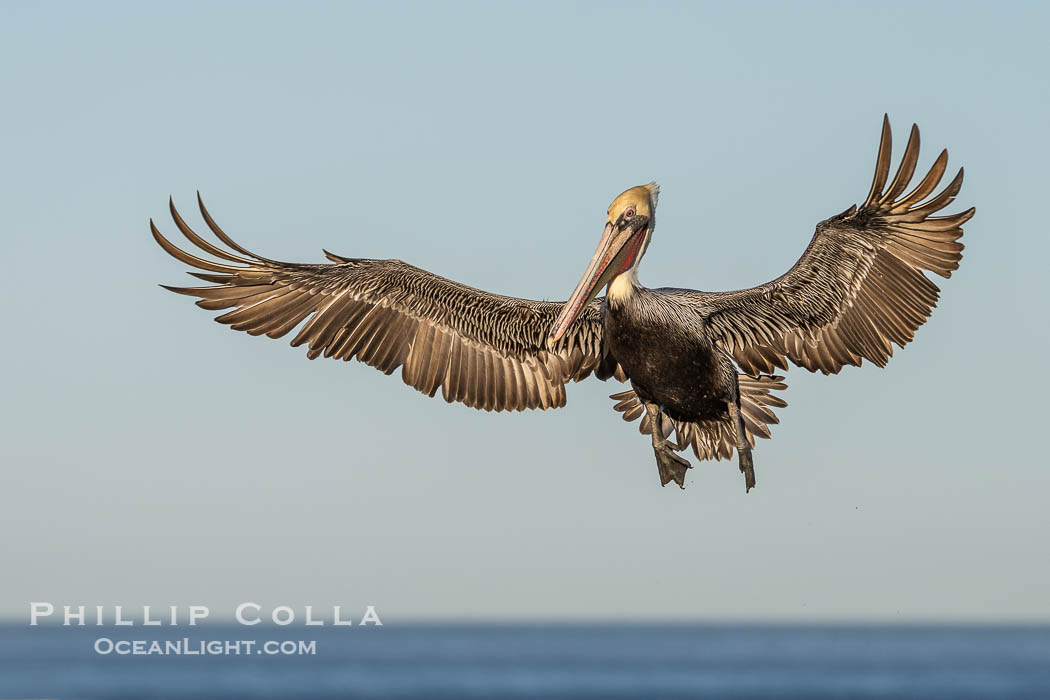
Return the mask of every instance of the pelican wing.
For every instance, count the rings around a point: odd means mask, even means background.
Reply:
[[[200,250],[224,262],[196,257],[170,243],[150,221],[154,239],[173,257],[204,272],[189,273],[211,284],[188,288],[164,286],[174,292],[199,298],[196,305],[211,311],[230,309],[215,320],[250,334],[279,338],[300,327],[290,345],[307,345],[310,360],[320,356],[346,360],[357,359],[388,374],[401,367],[403,382],[432,397],[440,387],[446,402],[458,401],[474,408],[499,411],[563,407],[568,380],[579,381],[595,371],[603,380],[615,372],[615,363],[603,359],[600,301],[591,302],[563,340],[549,350],[544,344],[548,330],[564,304],[557,302],[540,302],[496,295],[448,280],[398,260],[349,259],[326,252],[331,264],[289,264],[257,256],[233,241],[216,224],[197,195],[203,220],[226,248],[215,245],[192,231],[171,203],[171,215],[182,234]]]
[[[890,169],[891,135],[888,119],[884,120],[874,180],[866,202],[820,223],[804,255],[786,274],[769,283],[749,289],[723,293],[686,292],[693,304],[702,308],[716,343],[733,357],[743,370],[754,375],[787,368],[787,360],[807,369],[833,375],[846,365],[861,365],[864,359],[884,367],[892,354],[894,344],[903,348],[936,306],[939,290],[925,275],[928,270],[948,279],[961,260],[962,224],[972,217],[974,208],[950,216],[932,216],[951,203],[961,188],[963,170],[939,193],[931,197],[945,173],[948,152],[943,150],[926,176],[905,195],[918,159],[919,133],[914,124],[898,172],[887,187]]]

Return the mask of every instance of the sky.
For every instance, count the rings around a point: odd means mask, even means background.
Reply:
[[[1049,6],[1039,3],[9,3],[0,32],[0,198],[3,401],[0,405],[0,617],[24,622],[29,603],[211,606],[218,613],[240,603],[377,609],[386,620],[567,620],[1050,621],[1050,475],[1043,447],[1048,351],[1045,198],[1050,141]],[[639,274],[643,284],[721,290],[760,284],[784,272],[805,248],[815,223],[863,200],[869,188],[883,113],[890,114],[899,150],[912,121],[922,128],[921,170],[944,146],[967,177],[954,209],[978,208],[964,235],[965,256],[929,322],[886,368],[848,368],[830,379],[793,368],[775,436],[754,451],[759,486],[747,496],[735,463],[704,461],[691,470],[686,491],[660,487],[649,440],[612,410],[616,381],[572,384],[566,409],[491,415],[430,398],[362,364],[306,359],[302,348],[232,332],[182,298],[157,287],[191,279],[149,238],[148,219],[177,236],[166,210],[169,194],[197,230],[196,189],[227,233],[263,256],[318,263],[322,247],[352,257],[399,258],[464,283],[504,294],[558,301],[571,292],[595,248],[609,201],[625,188],[656,179],[662,186],[659,221]]]

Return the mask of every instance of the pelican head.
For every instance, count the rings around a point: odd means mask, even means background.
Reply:
[[[628,293],[634,282],[638,264],[646,249],[655,223],[655,213],[660,187],[653,182],[648,184],[630,188],[615,198],[608,208],[608,215],[598,247],[583,276],[552,326],[548,341],[551,345],[560,340],[585,305],[590,302],[604,286],[610,286],[610,299],[614,296],[612,292],[623,285],[624,293]]]

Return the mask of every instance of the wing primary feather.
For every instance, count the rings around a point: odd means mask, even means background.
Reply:
[[[961,189],[965,169],[960,168],[953,180],[938,194],[920,206],[901,214],[893,215],[893,219],[905,222],[914,223],[926,219],[928,215],[940,210],[952,202]]]
[[[893,202],[905,189],[911,180],[918,160],[920,139],[918,126],[913,124],[900,166],[894,179],[880,201],[883,205]]]
[[[892,145],[892,137],[888,114],[884,114],[881,136],[875,172],[870,192],[864,203],[865,207],[869,206],[879,199],[889,174]]]
[[[197,197],[199,208],[203,218],[208,226],[216,236],[224,243],[236,251],[262,262],[275,264],[277,262],[260,256],[244,248],[231,239],[217,224],[212,217],[205,206],[199,191],[197,191]]]
[[[172,256],[184,263],[197,268],[214,272],[231,273],[236,273],[240,271],[239,268],[216,263],[199,258],[183,251],[171,243],[159,232],[152,219],[150,219],[150,226],[152,234],[157,243],[167,252]]]
[[[898,213],[906,211],[913,205],[921,201],[936,189],[947,167],[948,151],[943,149],[927,174],[913,190],[899,201],[890,209],[890,213]]]
[[[202,238],[191,229],[185,222],[175,207],[172,197],[169,197],[169,208],[171,216],[178,229],[188,240],[199,248],[218,257],[232,262],[244,264],[253,264],[249,260],[233,255],[228,252],[221,249]]]

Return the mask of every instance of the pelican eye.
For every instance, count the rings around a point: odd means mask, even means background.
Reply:
[[[629,209],[624,212],[623,217],[626,220],[632,219],[635,213],[633,209]]]

